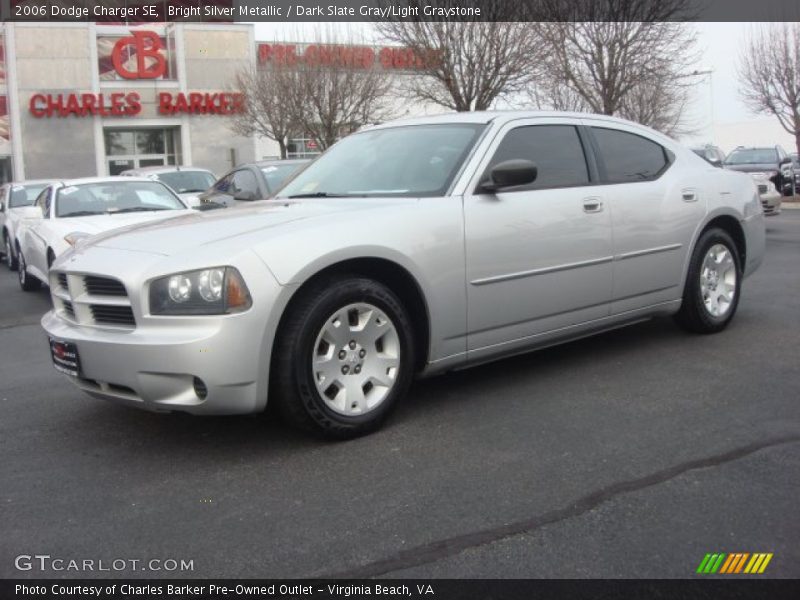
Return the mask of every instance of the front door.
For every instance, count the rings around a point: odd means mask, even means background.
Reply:
[[[607,316],[611,297],[612,235],[610,214],[605,205],[603,188],[597,185],[595,169],[590,171],[582,138],[576,125],[567,119],[533,119],[510,122],[499,134],[477,172],[485,174],[496,164],[513,159],[533,160],[539,170],[535,183],[494,193],[476,193],[469,189],[464,199],[468,315],[468,349],[470,353],[492,347],[523,345],[540,334]]]

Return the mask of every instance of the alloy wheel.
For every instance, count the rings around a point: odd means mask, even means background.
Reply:
[[[330,410],[345,416],[359,416],[374,411],[389,394],[397,382],[401,358],[400,338],[394,323],[382,310],[369,303],[357,303],[345,306],[328,317],[318,333],[311,357],[312,375],[318,392]]]
[[[731,252],[724,244],[714,244],[708,251],[704,259],[700,273],[700,284],[703,303],[707,312],[717,318],[725,316],[732,306],[737,290],[737,269]]]

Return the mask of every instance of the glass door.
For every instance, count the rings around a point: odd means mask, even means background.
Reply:
[[[157,128],[159,129],[105,129],[105,146],[108,171],[109,175],[118,175],[126,170],[147,167],[179,164],[179,156],[177,138],[178,128],[170,129]]]

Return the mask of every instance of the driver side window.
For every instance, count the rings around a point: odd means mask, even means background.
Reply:
[[[514,128],[507,133],[498,147],[487,169],[487,176],[494,166],[502,162],[517,159],[532,161],[537,167],[538,172],[536,180],[530,184],[514,188],[508,191],[517,191],[579,186],[588,185],[590,181],[588,169],[582,143],[576,128],[571,125],[533,125]]]

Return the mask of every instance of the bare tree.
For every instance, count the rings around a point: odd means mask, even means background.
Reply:
[[[289,101],[293,114],[293,121],[317,143],[321,150],[325,150],[342,137],[365,125],[381,122],[392,117],[388,100],[393,80],[388,72],[375,67],[367,68],[339,65],[300,64],[295,73],[297,82]]]
[[[287,138],[292,132],[297,130],[296,111],[287,101],[295,92],[299,78],[297,73],[282,65],[275,65],[268,69],[252,67],[238,72],[235,77],[235,86],[244,96],[243,111],[232,116],[231,129],[239,135],[265,137],[279,144],[281,158],[287,158]]]
[[[419,100],[457,111],[487,110],[497,98],[521,91],[533,80],[543,49],[536,34],[537,24],[532,22],[532,3],[506,0],[485,0],[479,3],[466,1],[456,3],[440,0],[436,5],[444,7],[480,4],[481,20],[450,20],[439,22],[426,21],[421,17],[384,21],[377,24],[378,31],[388,42],[410,49],[424,66],[415,77],[408,78],[404,83],[408,93]],[[418,2],[410,0],[408,5],[417,6]]]
[[[279,144],[282,158],[287,156],[287,140],[292,134],[309,136],[324,151],[337,140],[364,125],[380,122],[392,116],[388,100],[393,80],[391,73],[381,67],[372,47],[350,43],[336,43],[333,34],[329,32],[326,38],[310,45],[278,44],[281,50],[263,61],[256,68],[243,70],[235,76],[235,86],[245,94],[244,111],[232,119],[232,129],[243,136],[254,134],[274,140]]]
[[[682,119],[687,100],[687,73],[697,58],[694,49],[696,34],[688,24],[670,21],[690,17],[691,0],[662,0],[658,2],[643,2],[639,0],[572,0],[541,0],[541,5],[550,20],[539,27],[538,32],[547,51],[532,97],[557,109],[580,110],[628,118],[671,134],[679,132],[683,126]]]
[[[754,112],[775,115],[783,128],[795,138],[796,149],[800,154],[800,23],[774,25],[762,30],[748,39],[740,57],[739,68],[739,76],[741,84],[741,93],[746,103]]]

